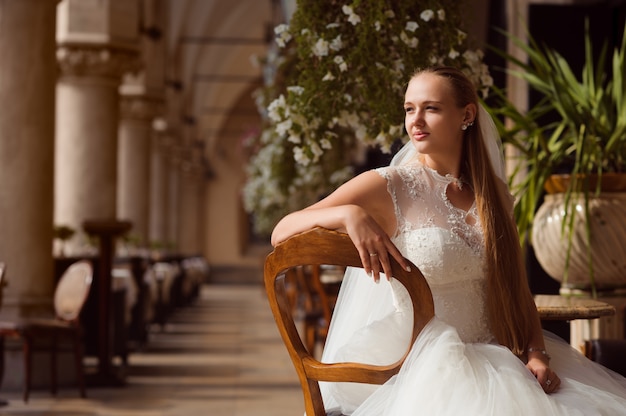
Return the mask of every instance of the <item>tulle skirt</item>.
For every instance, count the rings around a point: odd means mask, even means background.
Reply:
[[[381,387],[352,383],[323,383],[322,390],[327,409],[340,407],[345,414],[357,416],[399,416],[422,415],[434,416],[455,415],[471,416],[512,415],[528,416],[555,415],[605,415],[609,416],[626,415],[626,378],[588,359],[556,335],[544,331],[546,348],[552,356],[551,367],[561,379],[561,387],[556,393],[546,394],[524,363],[503,346],[485,343],[466,343],[461,340],[456,329],[435,317],[426,326],[416,340],[400,372]],[[329,349],[325,351],[324,361],[358,360],[375,364],[387,364],[394,361],[408,349],[407,321],[412,318],[405,312],[399,312],[392,307],[381,316],[369,316],[366,320],[367,324],[352,332],[341,326],[342,318],[347,324],[357,318],[354,314],[356,303],[363,305],[364,290],[360,290],[354,305],[350,300],[342,299],[345,316],[337,319],[336,328],[331,328]],[[378,293],[381,304],[392,305],[394,300]],[[366,304],[369,311],[380,310],[376,305]],[[333,339],[333,332],[336,338],[343,338],[338,347]]]
[[[539,416],[544,415],[626,415],[626,379],[619,375],[589,360],[561,339],[550,333],[545,333],[546,347],[552,355],[551,366],[563,381],[558,392],[547,395],[522,361],[501,345],[463,343],[454,328],[434,318],[424,329],[414,344],[399,374],[382,386],[374,386],[346,383],[336,383],[326,387],[329,398],[347,414],[379,416],[438,415],[474,415],[478,416],[501,415]],[[367,356],[369,362],[389,362],[383,353],[384,345],[392,346],[397,340],[393,321],[402,318],[392,314],[388,320],[381,321],[354,337],[355,343],[342,349],[339,358]],[[375,334],[381,348],[371,348],[372,338],[365,344],[366,339]],[[367,351],[378,351],[371,355]]]

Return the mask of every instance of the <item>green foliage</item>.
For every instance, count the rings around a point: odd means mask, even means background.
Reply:
[[[266,118],[265,129],[260,135],[248,168],[248,180],[244,188],[244,207],[253,215],[257,233],[269,233],[277,221],[287,213],[305,207],[331,191],[352,176],[351,166],[364,153],[366,146],[376,146],[386,153],[397,139],[402,138],[403,120],[402,99],[406,84],[415,69],[437,64],[459,66],[470,76],[481,90],[486,91],[491,85],[491,78],[482,60],[482,52],[469,49],[465,33],[461,32],[460,9],[462,2],[455,0],[386,0],[357,0],[342,2],[337,1],[299,0],[296,11],[289,25],[279,25],[275,30],[278,49],[278,55],[268,57],[265,68],[274,74],[258,96],[260,111]]]
[[[510,34],[504,32],[528,57],[528,63],[521,61],[509,54],[496,50],[516,67],[508,73],[526,81],[530,88],[540,93],[542,98],[537,104],[524,113],[508,100],[503,91],[493,88],[497,101],[490,110],[493,115],[505,117],[508,121],[506,125],[500,122],[498,126],[504,142],[514,146],[520,153],[520,167],[525,169],[520,181],[511,183],[518,199],[516,206],[516,216],[521,238],[531,229],[536,209],[544,190],[544,184],[553,173],[568,173],[573,177],[566,195],[569,202],[573,192],[582,192],[585,196],[585,202],[591,193],[599,192],[601,180],[593,190],[587,184],[587,178],[592,174],[600,175],[605,172],[623,172],[626,167],[626,78],[626,30],[620,46],[613,51],[611,62],[607,60],[607,49],[606,44],[597,57],[593,52],[587,23],[585,30],[585,65],[579,77],[574,74],[567,61],[555,50],[538,44],[530,35],[528,43]],[[540,124],[546,115],[557,115],[556,121]]]

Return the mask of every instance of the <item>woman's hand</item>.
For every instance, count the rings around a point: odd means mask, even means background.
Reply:
[[[359,252],[363,266],[366,272],[373,277],[375,282],[379,282],[380,278],[380,273],[384,272],[388,279],[392,278],[392,273],[390,260],[390,256],[396,259],[402,268],[410,271],[410,266],[408,261],[403,256],[380,225],[369,215],[364,210],[357,206],[353,206],[349,215],[346,216],[345,229]]]
[[[549,394],[557,391],[560,387],[561,381],[557,374],[549,367],[549,360],[544,356],[532,356],[530,352],[526,366],[536,378],[545,392]]]

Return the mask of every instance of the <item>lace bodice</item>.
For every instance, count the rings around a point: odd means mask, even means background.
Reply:
[[[433,294],[436,315],[445,322],[455,327],[465,342],[489,342],[493,338],[489,331],[485,305],[485,278],[483,256],[483,237],[475,203],[468,212],[453,206],[446,195],[446,189],[455,178],[442,176],[435,171],[422,165],[406,165],[398,167],[381,168],[376,171],[387,180],[389,192],[394,203],[398,229],[392,239],[403,255],[419,267],[429,284]],[[397,300],[401,309],[410,302],[405,295],[397,294]]]

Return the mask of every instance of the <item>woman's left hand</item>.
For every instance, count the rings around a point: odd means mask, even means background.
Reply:
[[[544,359],[540,358],[529,357],[529,359],[526,366],[536,378],[543,389],[548,394],[556,392],[560,388],[561,381],[557,374],[552,370]]]

